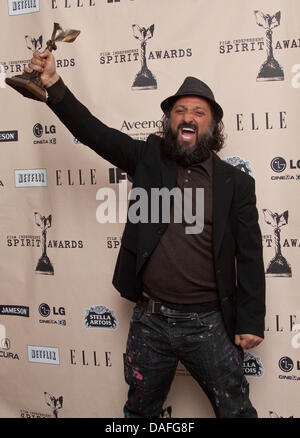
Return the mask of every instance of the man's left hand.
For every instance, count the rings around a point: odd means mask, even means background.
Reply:
[[[235,344],[243,349],[249,349],[258,346],[263,340],[264,339],[255,335],[249,334],[238,334],[236,335],[235,336]]]

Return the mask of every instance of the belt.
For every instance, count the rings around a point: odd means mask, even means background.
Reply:
[[[202,313],[219,309],[219,304],[218,300],[213,300],[215,301],[193,304],[186,304],[168,303],[161,301],[156,300],[142,294],[142,298],[138,303],[145,307],[148,314],[158,314],[162,315],[171,314],[178,313],[176,314],[185,313]]]

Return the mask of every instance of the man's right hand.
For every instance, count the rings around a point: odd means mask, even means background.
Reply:
[[[37,51],[34,52],[30,64],[26,67],[24,69],[25,72],[30,73],[34,70],[40,72],[40,77],[41,81],[45,88],[51,87],[54,83],[58,81],[59,77],[56,71],[56,64],[55,59],[51,52],[47,49],[41,53]]]

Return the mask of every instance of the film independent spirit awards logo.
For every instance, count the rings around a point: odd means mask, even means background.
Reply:
[[[0,72],[4,69],[4,74],[18,73],[22,73],[25,67],[30,63],[30,59],[26,59],[24,60],[18,60],[0,61]],[[24,35],[26,46],[29,50],[33,52],[38,50],[42,50],[43,46],[43,36],[41,35],[34,36],[30,35]],[[58,68],[75,67],[75,60],[72,56],[72,58],[56,59],[56,67]],[[20,2],[14,2],[19,4]],[[25,4],[25,1],[21,2]]]
[[[19,237],[15,236],[7,236],[7,247],[33,247],[40,248],[42,253],[36,264],[35,272],[38,274],[49,275],[54,275],[54,268],[47,252],[49,248],[56,249],[79,249],[83,248],[83,240],[74,241],[76,240],[55,240],[57,239],[48,240],[47,234],[52,225],[52,215],[46,216],[41,215],[39,212],[35,212],[34,215],[35,224],[41,229],[41,236],[21,235]]]
[[[63,405],[63,396],[60,396],[56,397],[53,395],[45,391],[44,393],[44,397],[45,403],[49,408],[51,411],[52,415],[44,413],[39,412],[35,412],[24,409],[21,409],[21,418],[58,418],[58,414],[61,409],[62,409]]]
[[[135,76],[131,88],[133,90],[152,90],[157,89],[158,86],[156,78],[148,66],[147,61],[153,60],[157,60],[161,61],[171,59],[181,59],[192,56],[192,49],[190,48],[169,49],[147,50],[147,44],[154,36],[155,25],[153,24],[148,27],[144,27],[134,23],[132,26],[133,37],[139,41],[139,48],[135,49],[121,50],[109,52],[101,52],[99,57],[101,65],[108,64],[121,64],[123,63],[140,61],[141,67]]]
[[[287,39],[274,41],[273,37],[281,23],[281,10],[272,15],[259,10],[253,11],[257,26],[262,29],[262,37],[241,38],[232,40],[220,41],[219,44],[219,53],[227,55],[255,52],[260,52],[265,51],[267,57],[258,70],[256,80],[259,81],[284,81],[284,72],[282,67],[274,54],[275,49],[278,54],[280,50],[289,49],[300,47],[300,39]]]

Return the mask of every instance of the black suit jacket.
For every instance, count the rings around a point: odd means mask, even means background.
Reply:
[[[265,281],[262,251],[262,242],[256,206],[255,187],[254,179],[236,168],[226,163],[214,154],[213,164],[213,240],[214,263],[217,285],[222,312],[226,328],[231,338],[236,334],[251,334],[264,337],[265,296]],[[159,188],[166,187],[171,190],[177,183],[177,166],[164,155],[160,137],[151,134],[146,142],[133,139],[129,136],[117,130],[108,127],[90,113],[73,95],[67,88],[62,100],[55,104],[47,103],[76,138],[93,149],[97,154],[128,173],[133,179],[133,187],[143,187],[149,194],[152,187]],[[137,301],[142,291],[142,270],[167,226],[163,223],[140,223],[134,224],[128,221],[125,226],[120,249],[113,277],[113,284],[122,296],[132,301]]]

